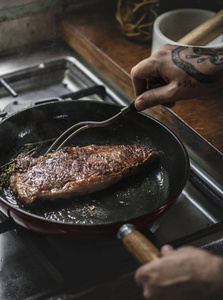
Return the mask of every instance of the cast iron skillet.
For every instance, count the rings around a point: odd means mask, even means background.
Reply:
[[[158,152],[159,158],[154,164],[142,169],[138,174],[134,175],[111,187],[99,192],[84,197],[53,200],[55,201],[40,200],[30,206],[26,206],[18,201],[9,188],[3,189],[0,196],[0,205],[5,214],[10,217],[17,223],[29,229],[40,233],[62,237],[90,237],[99,236],[103,237],[115,235],[122,224],[127,223],[133,223],[139,230],[154,220],[168,209],[174,203],[184,187],[188,178],[189,170],[189,162],[187,152],[178,138],[166,127],[156,120],[144,113],[134,113],[130,116],[124,117],[105,128],[92,128],[80,133],[70,141],[68,146],[81,146],[93,144],[130,144],[137,143],[152,148]],[[114,115],[120,111],[120,107],[113,105],[85,100],[80,101],[67,101],[41,104],[21,111],[3,120],[0,124],[0,165],[6,164],[25,144],[49,140],[57,137],[65,130],[73,124],[85,120],[101,121]],[[44,144],[38,155],[43,154],[52,142]]]

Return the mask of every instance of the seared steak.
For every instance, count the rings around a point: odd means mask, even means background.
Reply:
[[[10,179],[10,184],[13,190],[17,195],[20,200],[28,204],[33,202],[36,198],[46,198],[51,199],[65,197],[73,195],[75,196],[87,194],[104,189],[109,186],[120,181],[123,178],[134,173],[140,165],[152,162],[157,156],[156,152],[140,145],[134,144],[135,145],[101,146],[94,145],[83,147],[65,147],[58,151],[50,153],[45,156],[41,156],[38,158],[33,158],[26,154],[19,154],[15,160],[14,172]]]

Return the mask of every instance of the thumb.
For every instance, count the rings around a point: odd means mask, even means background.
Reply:
[[[167,104],[169,107],[169,104],[176,101],[176,99],[174,99],[173,94],[171,91],[172,90],[172,86],[173,85],[169,84],[168,85],[157,88],[153,88],[146,91],[137,97],[135,101],[135,106],[137,110],[141,111],[159,104],[163,104],[163,105]]]
[[[166,245],[162,246],[161,250],[161,254],[162,256],[166,256],[172,254],[174,252],[174,248],[170,245]]]

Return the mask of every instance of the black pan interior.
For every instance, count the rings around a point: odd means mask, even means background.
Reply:
[[[86,196],[66,199],[60,199],[52,201],[40,200],[29,207],[19,202],[9,187],[1,192],[1,200],[17,210],[22,210],[36,217],[58,222],[73,224],[107,224],[122,221],[127,221],[148,214],[152,213],[178,196],[185,184],[188,176],[189,168],[188,157],[184,147],[172,132],[159,122],[143,113],[136,113],[121,119],[107,127],[89,129],[80,133],[69,141],[68,146],[83,146],[93,144],[130,144],[137,143],[152,148],[158,152],[159,158],[154,164],[143,169],[137,174],[125,179],[121,182],[103,191]],[[15,114],[0,123],[0,164],[2,165],[10,160],[25,144],[50,140],[59,136],[62,132],[75,123],[87,120],[105,120],[120,111],[120,107],[112,105],[85,100],[83,101],[69,101],[45,104],[30,108]],[[43,154],[52,142],[45,142],[37,155]]]

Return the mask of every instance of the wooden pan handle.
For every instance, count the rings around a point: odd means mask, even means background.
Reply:
[[[187,45],[198,46],[204,46],[206,45],[222,34],[223,34],[223,9],[222,9],[212,17],[203,23],[186,35],[179,40],[178,39],[178,43]]]
[[[160,254],[159,250],[142,234],[138,231],[136,229],[134,225],[130,224],[124,224],[124,225],[120,227],[118,234],[118,238],[120,238],[126,248],[132,256],[136,258],[139,263],[144,264],[152,261],[158,258],[159,258]]]

